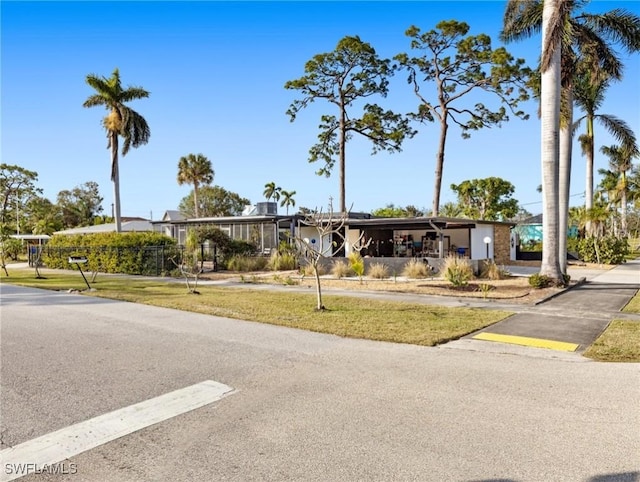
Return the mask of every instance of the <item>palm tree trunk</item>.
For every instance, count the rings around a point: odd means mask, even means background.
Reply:
[[[111,156],[112,160],[111,179],[114,186],[114,220],[116,232],[119,233],[122,231],[121,220],[120,194],[119,183],[118,145],[118,134],[115,130],[110,132],[111,140],[110,144],[111,146]]]
[[[199,182],[195,181],[193,182],[194,188],[194,212],[195,218],[198,218],[199,216],[198,194],[198,183]]]
[[[586,124],[588,144],[586,147],[586,165],[585,169],[586,173],[585,196],[585,207],[587,211],[593,208],[594,187],[593,189],[594,181],[594,121],[592,116],[587,116]],[[592,222],[588,222],[585,228],[588,234],[593,234]]]
[[[552,54],[551,62],[548,68],[543,70],[541,78],[541,153],[543,197],[543,246],[542,253],[541,274],[549,277],[557,284],[563,283],[562,274],[560,270],[558,244],[559,202],[559,140],[560,118],[561,82],[561,49],[559,45]],[[543,50],[552,44],[547,38],[548,30],[551,25],[551,18],[557,14],[560,0],[546,0],[543,6],[543,35],[542,46]]]
[[[558,226],[559,234],[558,242],[560,270],[565,275],[567,271],[567,240],[569,208],[570,186],[572,155],[572,133],[571,128],[573,121],[573,97],[570,87],[565,91],[566,97],[566,122],[564,127],[560,131],[559,160],[559,222]]]
[[[627,234],[627,196],[626,181],[626,177],[625,173],[622,173],[623,179],[623,188],[621,192],[621,236],[626,238]]]
[[[436,218],[439,214],[439,204],[441,191],[443,168],[445,151],[445,147],[448,128],[446,112],[443,112],[441,120],[441,127],[439,145],[436,160],[436,166],[434,178],[434,188],[432,208],[432,216]]]

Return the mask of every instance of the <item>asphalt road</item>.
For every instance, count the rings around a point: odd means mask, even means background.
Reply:
[[[526,348],[515,354],[411,346],[349,339],[278,327],[63,293],[56,293],[1,284],[1,440],[3,449],[94,417],[209,379],[231,386],[235,391],[217,402],[151,426],[73,457],[77,473],[66,476],[29,475],[19,480],[124,481],[548,481],[595,482],[640,481],[640,364],[609,364],[540,355],[540,349]]]

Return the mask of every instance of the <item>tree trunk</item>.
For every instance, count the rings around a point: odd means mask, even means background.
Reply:
[[[558,245],[559,200],[559,147],[561,80],[561,50],[559,45],[552,54],[551,66],[542,72],[541,81],[541,152],[543,199],[543,241],[541,269],[540,273],[549,277],[558,285],[564,282],[560,269]],[[547,39],[548,29],[551,25],[551,18],[558,13],[558,0],[546,0],[543,7],[543,50],[550,43]]]
[[[120,196],[119,181],[118,147],[118,134],[114,131],[110,131],[111,141],[111,150],[112,166],[111,179],[114,186],[114,221],[117,234],[122,231],[121,222]]]
[[[594,178],[594,125],[593,116],[588,115],[586,119],[586,124],[588,143],[586,147],[586,165],[585,172],[586,170],[585,199],[585,209],[588,211],[593,208],[593,200],[594,194],[593,192]],[[588,221],[585,227],[587,233],[593,234],[592,222]]]
[[[321,283],[320,279],[318,261],[314,262],[313,266],[314,270],[314,273],[316,280],[317,306],[316,309],[319,311],[325,310],[322,301]]]
[[[436,160],[436,166],[434,178],[434,188],[432,208],[432,216],[436,218],[439,214],[439,206],[441,190],[442,179],[446,140],[448,127],[446,110],[443,114],[441,121],[441,126],[439,144]]]
[[[572,141],[573,139],[571,126],[573,122],[573,95],[570,87],[566,89],[567,101],[566,124],[560,131],[559,160],[559,221],[558,226],[559,236],[558,241],[560,271],[565,275],[567,271],[567,245],[570,187],[572,156]]]
[[[345,131],[346,117],[345,106],[341,105],[339,133],[339,181],[340,213],[346,213],[346,197],[345,164],[346,133]]]
[[[627,186],[626,176],[625,172],[621,172],[622,180],[622,184],[623,184],[621,192],[621,236],[626,238],[627,234]]]
[[[194,186],[194,214],[195,218],[198,218],[199,216],[198,195],[198,184],[195,180],[193,184]]]

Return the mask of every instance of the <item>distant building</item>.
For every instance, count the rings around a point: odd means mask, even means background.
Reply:
[[[115,232],[116,228],[115,223],[107,223],[103,224],[73,228],[55,232],[56,235],[64,235],[85,234],[96,233]],[[151,221],[143,218],[123,218],[121,220],[121,232],[143,232],[154,231],[154,226]]]

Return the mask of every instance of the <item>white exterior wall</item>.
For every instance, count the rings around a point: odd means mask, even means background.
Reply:
[[[494,243],[495,239],[493,227],[492,225],[488,225],[476,224],[476,228],[471,229],[471,244],[470,259],[477,260],[487,259],[487,247],[483,240],[487,236],[491,238],[491,242],[489,245],[489,259],[494,259]]]
[[[347,257],[351,254],[353,245],[357,243],[360,235],[360,229],[351,228],[353,229],[346,228],[346,234],[345,253],[345,257]]]
[[[317,251],[321,251],[324,256],[331,257],[333,254],[334,249],[331,244],[331,235],[325,236],[321,239],[316,228],[307,226],[301,226],[299,230],[299,237],[305,240],[309,240],[308,245]]]

